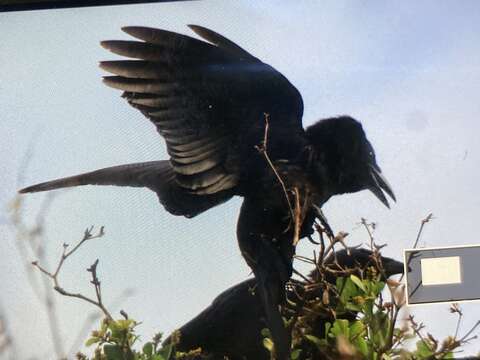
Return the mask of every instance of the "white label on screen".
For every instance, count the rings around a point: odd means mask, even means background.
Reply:
[[[440,285],[461,283],[461,274],[460,257],[456,256],[450,257],[431,258],[421,259],[421,265],[422,283],[424,286],[433,285]]]

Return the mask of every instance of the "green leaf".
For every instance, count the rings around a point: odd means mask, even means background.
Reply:
[[[368,358],[369,351],[367,342],[366,341],[363,337],[359,337],[354,340],[354,344],[358,350],[363,356],[364,358]]]
[[[124,360],[124,355],[120,346],[116,345],[106,344],[103,348],[104,352],[106,356],[107,360]]]
[[[385,283],[381,281],[377,281],[379,282],[374,282],[373,290],[373,294],[372,295],[376,297],[382,292],[385,286]]]
[[[109,320],[105,318],[101,320],[100,331],[101,332],[105,333],[107,331],[110,320]]]
[[[446,354],[441,358],[445,360],[455,359],[453,352],[450,352]]]
[[[169,344],[165,346],[157,353],[161,355],[162,355],[164,359],[169,360],[171,360],[170,359],[172,355],[173,348],[173,344]]]
[[[348,301],[345,305],[345,309],[353,311],[358,312],[362,311],[362,307],[359,305],[349,302]]]
[[[427,358],[434,354],[433,353],[430,349],[428,345],[422,340],[421,340],[416,343],[417,347],[417,349],[416,354],[421,357],[423,358]]]
[[[300,355],[302,350],[300,349],[296,349],[291,352],[291,360],[296,360],[298,359]]]
[[[261,335],[264,337],[266,337],[271,338],[271,334],[269,329],[267,328],[263,328],[261,331]]]
[[[325,340],[327,340],[327,337],[331,328],[332,324],[330,322],[326,322],[325,325]]]
[[[306,333],[305,338],[314,344],[318,347],[320,348],[321,347],[326,344],[325,343],[325,342],[313,335],[307,334]]]
[[[340,295],[340,301],[345,304],[352,298],[359,295],[363,295],[361,291],[354,283],[350,278],[346,278],[343,288],[343,289]]]
[[[373,317],[373,313],[374,305],[375,304],[374,300],[368,299],[363,305],[361,311],[365,316],[369,318]]]
[[[345,281],[345,278],[341,277],[337,277],[336,280],[336,287],[338,291],[341,291]]]
[[[132,319],[121,319],[116,321],[116,325],[121,329],[126,330],[134,327],[136,322]]]
[[[152,356],[153,352],[153,344],[151,342],[147,342],[143,347],[143,353],[150,357]]]
[[[273,344],[272,340],[271,340],[268,338],[264,338],[263,341],[263,346],[270,352],[274,351],[273,350]]]
[[[349,332],[349,324],[348,320],[344,319],[336,319],[331,330],[332,335],[336,337],[343,335],[346,339],[350,339]]]
[[[111,337],[115,340],[121,340],[122,336],[122,332],[116,321],[110,321],[108,325],[109,330],[110,328],[111,333]]]
[[[367,293],[367,290],[364,284],[361,279],[356,276],[356,275],[355,276],[354,274],[350,275],[351,282],[352,280],[355,285],[356,285],[365,293]]]
[[[97,343],[101,341],[101,338],[97,337],[92,337],[90,338],[86,341],[85,346],[87,346],[87,347],[92,345],[93,344]]]
[[[354,321],[350,326],[350,338],[352,339],[355,337],[360,336],[365,329],[365,325],[360,321]]]
[[[373,335],[372,340],[375,346],[379,348],[383,348],[388,341],[387,337],[388,331],[390,327],[390,321],[389,317],[387,313],[381,311],[377,311],[371,316],[370,321],[370,325],[371,331]]]
[[[166,360],[162,355],[158,354],[154,354],[149,360]]]

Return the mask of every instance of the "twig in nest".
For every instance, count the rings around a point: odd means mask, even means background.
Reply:
[[[347,232],[340,231],[335,237],[334,239],[334,243],[340,243],[344,248],[349,256],[351,255],[350,250],[346,244],[345,242],[345,238],[350,234]]]
[[[300,230],[303,219],[302,218],[302,212],[300,204],[300,195],[297,187],[295,187],[294,190],[295,199],[294,220],[294,235],[292,243],[293,243],[293,247],[297,245],[300,239]]]
[[[324,259],[329,257],[332,252],[336,259],[336,254],[334,250],[335,243],[336,244],[340,242],[350,256],[350,251],[345,242],[345,238],[349,235],[349,233],[341,231],[334,237],[328,237],[330,243],[326,249],[323,243],[323,238],[321,238],[322,242],[320,257],[322,263]],[[315,224],[318,232],[321,232],[321,227],[320,230],[317,224],[316,224]]]
[[[294,223],[295,220],[294,208],[291,203],[285,183],[278,172],[270,158],[267,151],[268,147],[268,142],[269,120],[269,114],[264,112],[265,125],[264,138],[262,144],[255,147],[264,157],[270,167],[274,173],[281,186],[289,208],[291,218]]]
[[[293,257],[294,257],[294,258],[306,263],[310,264],[314,264],[314,261],[311,259],[307,257],[295,254]]]
[[[308,193],[305,194],[305,198],[303,200],[303,204],[300,204],[300,194],[299,190],[296,186],[294,189],[295,200],[294,221],[294,232],[293,245],[296,246],[300,239],[300,234],[302,225],[307,211],[308,197]]]
[[[313,281],[294,268],[292,269],[293,273],[294,273],[302,279],[307,283],[312,283]]]

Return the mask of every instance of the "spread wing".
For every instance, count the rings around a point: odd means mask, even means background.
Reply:
[[[204,41],[169,31],[143,27],[126,27],[122,30],[141,41],[103,41],[102,46],[112,52],[136,60],[103,61],[99,66],[113,75],[103,78],[107,85],[124,91],[123,96],[129,104],[141,111],[155,126],[166,142],[171,165],[175,173],[177,184],[193,194],[202,195],[212,194],[235,188],[248,170],[245,164],[256,150],[253,146],[262,142],[265,129],[264,113],[270,114],[269,129],[269,144],[274,144],[284,134],[304,133],[301,122],[303,103],[299,92],[285,77],[270,66],[262,62],[223,36],[200,26],[190,26]]]

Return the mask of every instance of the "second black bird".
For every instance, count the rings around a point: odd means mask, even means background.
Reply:
[[[179,341],[175,346],[176,350],[184,352],[200,348],[205,358],[222,360],[226,357],[231,360],[267,360],[271,358],[268,351],[263,345],[262,329],[266,327],[265,314],[257,288],[256,279],[248,279],[224,291],[215,298],[211,304],[196,316],[178,329],[179,333]],[[349,253],[345,250],[338,251],[335,255],[331,254],[320,264],[323,268],[330,267],[332,271],[324,270],[325,282],[335,284],[336,278],[341,276],[346,277],[353,273],[359,276],[361,271],[366,273],[368,267],[377,267],[371,251],[365,249],[351,248]],[[324,314],[318,313],[311,321],[312,330],[310,334],[320,338],[324,337],[325,322],[333,323],[335,319],[331,314]],[[402,273],[404,269],[403,263],[387,257],[381,257],[382,266],[386,277]],[[286,292],[291,304],[298,302],[297,294],[304,291],[304,282],[294,281],[295,291],[291,290]],[[323,287],[319,286],[308,294],[308,301],[318,298],[322,299]],[[310,275],[310,281],[321,284],[318,270],[316,268]],[[351,321],[356,318],[356,313],[337,314],[337,318],[347,319]],[[294,312],[302,316],[302,310],[293,309],[293,305],[286,305]],[[335,309],[334,304],[330,303],[330,307]],[[166,343],[170,342],[172,338],[167,338]],[[284,311],[284,316],[289,316]],[[332,302],[334,297],[332,293]]]

